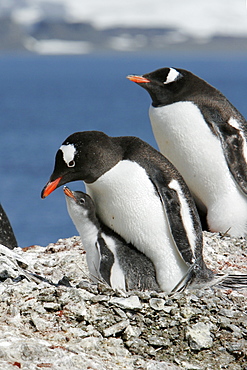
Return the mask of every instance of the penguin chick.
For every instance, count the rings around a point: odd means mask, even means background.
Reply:
[[[71,191],[68,187],[64,187],[64,191],[68,212],[80,235],[84,247],[86,251],[86,257],[89,270],[94,279],[105,280],[113,289],[134,290],[160,290],[156,280],[155,271],[153,264],[144,254],[140,252],[131,245],[126,243],[123,239],[112,230],[105,226],[96,216],[94,204],[90,196],[80,191]]]

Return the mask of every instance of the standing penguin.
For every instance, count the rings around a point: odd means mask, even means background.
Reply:
[[[136,137],[110,137],[102,132],[95,131],[75,132],[65,140],[56,155],[54,170],[41,195],[43,199],[58,187],[72,181],[83,180],[86,184],[87,190],[94,201],[98,217],[125,240],[147,256],[155,266],[157,282],[163,291],[170,292],[191,269],[187,279],[211,279],[212,273],[204,264],[202,252],[202,231],[195,205],[188,189],[182,177],[174,167],[164,156],[149,145]]]
[[[127,77],[148,91],[153,101],[149,111],[153,132],[160,150],[174,165],[182,175],[193,195],[199,209],[207,215],[207,221],[210,231],[219,232],[227,232],[233,236],[245,236],[247,232],[247,135],[247,124],[245,119],[221,92],[190,72],[183,69],[163,68],[141,76],[131,75]]]
[[[86,251],[86,257],[88,266],[92,279],[96,280],[105,280],[113,289],[134,290],[160,290],[156,280],[155,271],[153,264],[144,254],[140,252],[131,245],[126,243],[121,237],[112,230],[105,226],[96,216],[94,204],[90,196],[80,191],[71,191],[68,187],[64,187],[64,191],[68,212],[81,237],[82,243]]]

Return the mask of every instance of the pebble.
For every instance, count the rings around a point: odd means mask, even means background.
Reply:
[[[132,292],[114,291],[104,283],[94,284],[90,281],[83,249],[77,236],[69,239],[63,239],[46,247],[35,247],[24,250],[16,248],[11,255],[4,255],[4,248],[0,249],[0,254],[4,263],[4,268],[8,273],[0,275],[3,280],[0,285],[0,368],[6,370],[35,370],[45,368],[56,370],[89,370],[175,370],[189,369],[202,370],[216,370],[226,368],[233,370],[244,370],[247,362],[247,349],[246,290],[232,292],[216,289],[194,289],[173,295],[157,292]],[[217,234],[205,233],[205,256],[212,268],[227,271],[232,261],[241,273],[247,273],[246,264],[246,242],[241,239],[222,238]],[[70,282],[67,286],[50,285],[47,281],[31,279],[28,272],[41,275],[55,284],[60,280]],[[16,260],[21,260],[21,267],[16,264]]]
[[[131,340],[132,339],[136,338],[140,336],[142,331],[141,330],[140,328],[136,326],[128,325],[124,331],[123,334],[123,338],[127,341]]]
[[[210,331],[211,325],[206,323],[200,322],[199,322],[189,327],[186,328],[186,337],[188,341],[191,348],[191,349],[196,350],[211,348],[213,344],[213,341],[212,336]]]
[[[109,303],[117,306],[124,309],[133,310],[140,310],[142,307],[142,305],[138,296],[134,295],[136,296],[131,296],[126,298],[116,297],[111,297],[111,300],[110,298]]]
[[[163,310],[165,307],[165,301],[163,299],[159,298],[151,298],[149,302],[150,307],[155,310],[158,311]]]
[[[129,320],[123,320],[103,330],[103,336],[106,337],[112,336],[117,334],[118,333],[122,331],[128,326],[129,326]]]

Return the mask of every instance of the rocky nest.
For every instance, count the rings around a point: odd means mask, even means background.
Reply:
[[[229,369],[234,370],[247,369],[247,289],[237,290],[213,288],[196,289],[170,295],[154,292],[130,292],[114,291],[101,282],[94,284],[90,281],[85,260],[85,253],[78,237],[72,237],[44,247],[36,246],[23,249],[16,248],[13,252],[2,246],[0,250],[1,267],[0,272],[1,285],[0,312],[0,368],[6,370],[23,369],[33,370],[43,369],[62,370],[91,369],[95,370],[114,369],[166,370],[185,369]],[[233,271],[237,273],[247,274],[247,251],[245,239],[236,239],[204,232],[205,259],[209,267],[218,272]],[[46,279],[40,280],[35,274],[41,275]]]

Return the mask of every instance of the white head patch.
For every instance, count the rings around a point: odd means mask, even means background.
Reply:
[[[166,81],[164,81],[164,84],[168,84],[175,81],[177,78],[178,80],[178,78],[180,74],[176,69],[170,68],[170,70],[167,76]]]
[[[62,145],[60,148],[63,154],[63,158],[65,162],[69,167],[73,167],[74,165],[74,158],[76,153],[76,149],[73,144],[68,144],[66,145]]]

